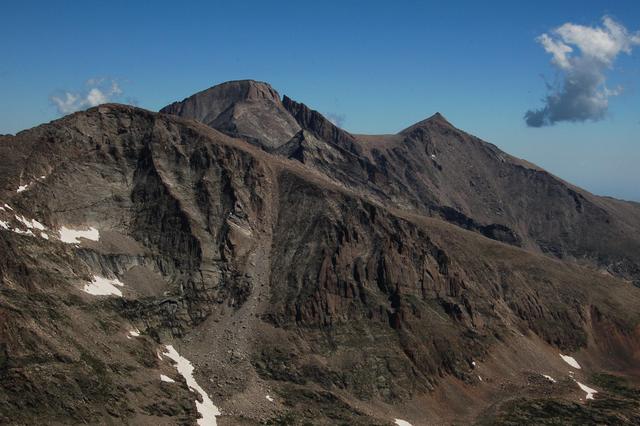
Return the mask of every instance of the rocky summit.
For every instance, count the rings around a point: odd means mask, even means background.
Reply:
[[[124,105],[104,104],[13,135],[0,135],[0,424],[263,425],[640,424],[640,204],[592,195],[459,129],[438,113],[394,135],[351,135],[305,104],[281,96],[266,83],[246,80],[223,83],[154,112]]]

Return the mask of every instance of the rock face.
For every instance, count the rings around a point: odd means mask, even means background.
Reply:
[[[240,137],[265,148],[274,148],[289,140],[300,128],[295,119],[286,111],[276,91],[265,83],[248,80],[227,82],[198,93],[180,102],[176,102],[162,109],[161,113],[172,114],[194,119],[208,125],[234,137]]]
[[[336,126],[324,117],[318,112],[309,108],[305,105],[294,101],[286,96],[283,97],[283,105],[291,114],[302,128],[307,130],[316,135],[318,138],[336,145],[350,152],[357,154],[361,153],[360,147],[355,139],[352,135]]]
[[[194,365],[194,379],[221,411],[220,424],[391,424],[401,418],[414,425],[475,423],[535,423],[544,416],[562,425],[581,417],[582,422],[635,424],[640,411],[636,392],[608,373],[637,380],[640,349],[639,303],[640,207],[636,204],[592,195],[453,127],[440,113],[395,135],[353,135],[331,124],[320,113],[278,94],[264,82],[240,81],[215,86],[155,113],[123,105],[102,105],[0,140],[0,424],[194,424],[198,416],[197,398],[164,352],[169,344]],[[98,276],[112,281],[122,296],[96,296],[83,290]],[[61,241],[60,230],[90,231],[74,245]],[[586,404],[576,381],[597,389],[596,402]],[[558,354],[574,355],[582,369],[569,367]]]

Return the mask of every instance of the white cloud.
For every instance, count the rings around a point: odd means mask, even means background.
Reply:
[[[625,27],[606,15],[602,20],[602,26],[592,27],[570,23],[566,23],[555,29],[549,34],[543,34],[536,39],[548,53],[552,54],[552,62],[562,74],[561,83],[551,88],[544,100],[545,104],[541,109],[527,111],[524,116],[528,126],[537,127],[554,124],[560,121],[574,121],[599,120],[605,117],[608,107],[609,98],[620,94],[623,88],[610,89],[606,87],[607,72],[612,68],[616,58],[621,53],[631,54],[634,45],[640,44],[640,32],[629,33]]]
[[[556,41],[546,34],[543,34],[536,39],[540,44],[542,44],[545,50],[553,55],[553,62],[560,67],[564,69],[570,68],[570,63],[566,55],[570,53],[574,50],[569,46],[560,41]]]
[[[74,111],[78,109],[76,106],[79,102],[79,96],[70,92],[66,92],[60,97],[56,96],[52,96],[51,100],[57,108],[59,113],[63,114],[67,114]]]
[[[108,101],[107,97],[101,90],[96,88],[92,88],[89,92],[86,98],[86,102],[91,106],[96,106],[107,102]]]
[[[333,112],[329,112],[325,114],[325,116],[331,123],[340,128],[342,127],[347,117],[343,114]]]
[[[55,106],[59,113],[64,115],[84,109],[113,101],[124,93],[116,80],[109,80],[102,78],[91,78],[85,82],[86,90],[74,92],[68,91],[64,91],[60,94],[51,96],[50,99],[53,105]]]
[[[629,54],[633,45],[640,43],[640,34],[629,34],[625,27],[614,21],[611,17],[603,17],[603,27],[589,27],[567,23],[553,31],[565,44],[572,44],[578,47],[584,56],[601,62],[607,65],[611,65],[613,61],[620,52]]]

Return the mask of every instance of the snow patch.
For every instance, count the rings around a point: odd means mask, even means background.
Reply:
[[[93,276],[92,281],[84,286],[83,291],[93,295],[114,295],[122,297],[122,291],[116,287],[122,287],[125,285],[117,279],[110,279],[102,277],[97,276]]]
[[[23,235],[34,236],[35,236],[31,230],[24,231],[19,229],[13,229],[12,231],[15,233]]]
[[[5,208],[13,211],[13,208],[9,206],[9,205],[5,203],[4,206]]]
[[[59,232],[61,242],[72,244],[80,244],[79,238],[83,238],[94,241],[98,241],[100,236],[99,231],[95,228],[90,226],[88,230],[76,230],[62,226]]]
[[[579,369],[581,369],[581,367],[577,361],[572,357],[567,355],[564,355],[560,354],[560,357],[568,364],[574,368]]]
[[[32,227],[31,221],[28,220],[22,216],[18,215],[15,215],[15,219],[21,223],[28,228],[31,229]]]
[[[176,364],[176,368],[180,374],[184,377],[189,387],[192,391],[198,392],[201,396],[202,402],[196,400],[196,406],[198,411],[202,417],[198,419],[197,423],[201,426],[217,426],[216,417],[222,413],[212,402],[207,394],[199,385],[194,378],[193,375],[194,368],[190,361],[180,355],[172,345],[167,345],[166,350],[163,354],[173,360]]]
[[[139,329],[135,328],[134,329],[129,331],[127,335],[127,338],[130,339],[133,337],[139,337],[140,335]]]
[[[270,395],[266,395],[266,399],[271,402],[274,402],[274,400]]]
[[[410,423],[404,420],[400,419],[394,419],[394,423],[399,426],[413,426]]]
[[[8,230],[21,235],[26,235],[34,237],[36,236],[32,230],[45,231],[47,228],[40,222],[34,219],[28,219],[21,215],[15,214],[14,216],[16,221],[28,229],[24,230],[17,228],[12,228],[8,221],[0,221],[0,227],[6,230]],[[48,241],[49,237],[45,232],[40,232],[39,236],[44,239]],[[0,207],[0,210],[5,211],[5,209],[13,210],[14,209],[4,203],[4,207]]]
[[[542,376],[548,380],[553,383],[554,383],[558,382],[552,377],[548,375],[543,374]]]
[[[31,220],[31,221],[33,228],[37,229],[42,231],[46,229],[44,225],[36,220],[34,219]]]
[[[176,381],[171,378],[165,375],[161,374],[160,376],[160,380],[163,382],[173,383]]]
[[[587,401],[589,399],[594,399],[594,394],[598,392],[597,391],[577,381],[576,382],[581,389],[582,390],[587,393],[586,397]]]
[[[17,220],[25,226],[30,229],[35,229],[40,230],[42,231],[46,229],[44,225],[36,220],[34,219],[30,220],[25,218],[24,216],[16,215],[15,216],[16,220]]]
[[[20,185],[16,191],[18,193],[20,193],[28,189],[29,185],[30,184],[25,184],[27,185]]]

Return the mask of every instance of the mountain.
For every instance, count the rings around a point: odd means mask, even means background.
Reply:
[[[437,114],[394,135],[354,135],[334,125],[321,114],[257,81],[234,81],[213,87],[155,112],[109,103],[0,139],[0,422],[8,424],[321,424],[390,425],[402,420],[413,424],[637,424],[640,417],[637,365],[640,357],[640,205],[591,194],[462,131]]]
[[[319,171],[330,179],[355,191],[365,190],[370,197],[383,204],[425,215],[438,217],[491,238],[561,258],[591,263],[597,267],[640,284],[640,210],[637,204],[596,196],[569,184],[534,165],[506,154],[495,146],[457,129],[438,113],[394,135],[353,135],[335,126],[321,114],[285,96],[280,103],[277,92],[266,83],[243,81],[248,87],[245,92],[273,94],[268,112],[276,117],[270,121],[279,122],[283,109],[289,111],[301,129],[295,136],[284,135],[278,140],[268,137],[256,140],[237,131],[228,131],[233,125],[218,118],[215,122],[198,118],[207,115],[208,106],[210,93],[231,91],[239,82],[221,84],[160,111],[196,119],[233,137],[242,138],[263,147],[276,147],[270,151],[299,161]],[[245,128],[256,119],[251,116],[246,116]]]
[[[233,81],[219,85],[198,93],[180,102],[176,102],[162,109],[161,113],[178,115],[187,118],[192,118],[228,134],[250,141],[266,148],[274,148],[280,145],[283,140],[288,140],[300,130],[296,120],[288,113],[275,90],[266,84],[258,84],[252,81]]]

